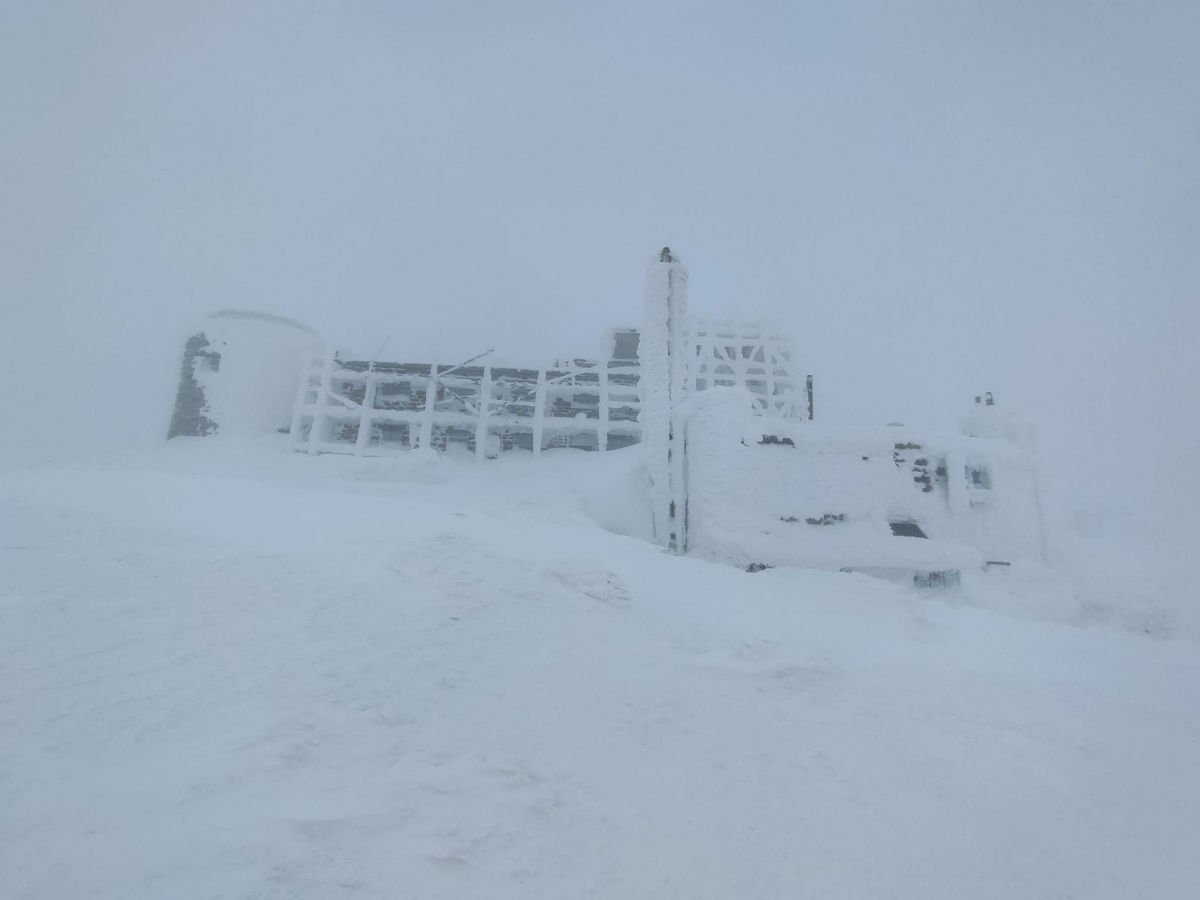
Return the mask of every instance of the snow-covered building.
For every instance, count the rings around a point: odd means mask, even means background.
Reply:
[[[275,314],[227,308],[210,314],[186,341],[168,438],[217,434],[243,436],[287,430],[291,423],[296,379],[302,363],[322,345],[314,331],[300,322]]]
[[[858,572],[925,586],[955,585],[963,573],[1006,570],[1015,563],[1040,561],[1044,554],[1036,459],[1029,444],[1021,442],[1028,432],[981,397],[959,433],[928,433],[897,426],[873,428],[837,428],[767,419],[753,414],[754,403],[743,391],[714,391],[696,399],[687,423],[688,552],[745,566],[793,565]]]
[[[1044,556],[1035,464],[1029,430],[1000,414],[990,394],[980,395],[960,434],[925,434],[901,428],[831,429],[813,421],[813,380],[797,369],[791,340],[778,330],[761,324],[700,320],[687,313],[687,270],[677,255],[665,247],[649,264],[641,326],[610,329],[600,359],[570,358],[542,367],[493,366],[487,353],[460,364],[355,359],[325,352],[311,329],[277,316],[230,310],[215,313],[187,342],[170,436],[288,431],[293,451],[382,455],[419,448],[464,450],[483,460],[511,452],[569,448],[605,452],[641,443],[642,498],[654,540],[667,549],[760,568],[786,564],[832,568],[931,585],[956,583],[964,572],[998,569]]]
[[[873,429],[825,428],[812,420],[811,378],[801,401],[788,347],[769,330],[694,322],[686,314],[687,271],[676,255],[666,248],[649,264],[640,355],[643,440],[653,539],[669,550],[731,562],[755,571],[781,564],[859,572],[927,587],[956,585],[966,573],[1008,569],[1017,561],[1038,563],[1044,555],[1037,477],[1029,430],[999,412],[990,393],[979,396],[959,435],[925,434],[892,427]]]

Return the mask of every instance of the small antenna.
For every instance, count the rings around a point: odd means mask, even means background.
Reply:
[[[384,350],[390,341],[391,335],[385,337],[383,341],[370,359],[373,362],[377,361]]]
[[[449,369],[441,372],[437,372],[434,377],[439,378],[452,373],[461,369],[473,362],[489,355],[494,352],[495,348],[489,348],[488,350],[476,355]],[[435,363],[434,368],[437,368]]]
[[[376,363],[389,342],[392,335],[388,334],[372,356],[369,363],[369,371],[373,372],[375,368]]]

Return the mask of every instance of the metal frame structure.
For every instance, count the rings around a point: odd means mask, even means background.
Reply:
[[[789,419],[811,418],[811,408],[805,409],[802,405],[797,378],[793,370],[793,352],[790,340],[777,330],[754,323],[697,319],[690,323],[690,339],[696,354],[689,367],[688,388],[694,393],[715,386],[742,386],[750,390],[758,407],[764,414]],[[807,391],[811,393],[811,375],[806,382]]]
[[[575,359],[537,370],[466,363],[450,365],[340,359],[337,355],[312,359],[303,367],[290,430],[293,450],[377,455],[423,447],[445,450],[451,443],[464,445],[482,459],[520,447],[536,454],[555,446],[604,451],[635,444],[642,439],[640,384],[643,369],[636,349],[641,337],[636,329],[612,329],[608,335],[608,358],[600,361]],[[680,359],[686,361],[685,394],[720,385],[747,387],[763,415],[792,419],[811,418],[811,406],[803,408],[787,339],[776,331],[750,323],[687,321]]]
[[[302,374],[291,430],[293,449],[314,453],[331,452],[371,455],[426,446],[444,450],[451,442],[463,444],[481,458],[494,456],[519,446],[537,453],[556,445],[603,451],[636,443],[640,438],[637,365],[615,362],[602,364],[583,361],[569,369],[523,369],[482,365],[442,365],[341,360],[335,356],[311,361]]]

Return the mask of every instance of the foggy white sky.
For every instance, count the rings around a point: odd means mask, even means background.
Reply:
[[[74,452],[92,438],[127,447],[163,437],[182,337],[205,311],[230,306],[271,309],[307,321],[335,344],[368,353],[391,334],[388,355],[457,360],[494,345],[502,359],[534,365],[561,354],[594,354],[606,326],[638,323],[644,265],[667,242],[689,263],[693,309],[713,316],[770,316],[793,327],[803,365],[817,377],[819,411],[827,421],[877,423],[893,420],[950,427],[973,393],[985,388],[1038,423],[1050,470],[1074,504],[1098,502],[1087,480],[1118,464],[1117,495],[1177,515],[1197,491],[1197,247],[1200,236],[1200,4],[1044,2],[730,3],[250,3],[0,3],[0,323],[5,339],[5,461]],[[44,359],[87,361],[64,373],[47,370]],[[121,407],[100,411],[120,385]]]

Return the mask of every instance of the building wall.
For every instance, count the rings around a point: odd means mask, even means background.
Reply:
[[[1039,561],[1043,555],[1034,460],[1027,450],[1011,440],[919,433],[903,428],[833,429],[753,416],[753,399],[740,390],[717,390],[697,399],[688,427],[689,530],[693,552],[734,562],[800,565],[834,569],[963,570],[1002,562]],[[892,527],[904,534],[916,526],[927,538],[896,536]]]
[[[168,436],[244,436],[285,430],[290,426],[296,391],[296,378],[306,357],[320,350],[320,341],[307,326],[278,316],[241,310],[223,310],[207,317],[199,331],[190,337],[185,346],[179,385]]]

